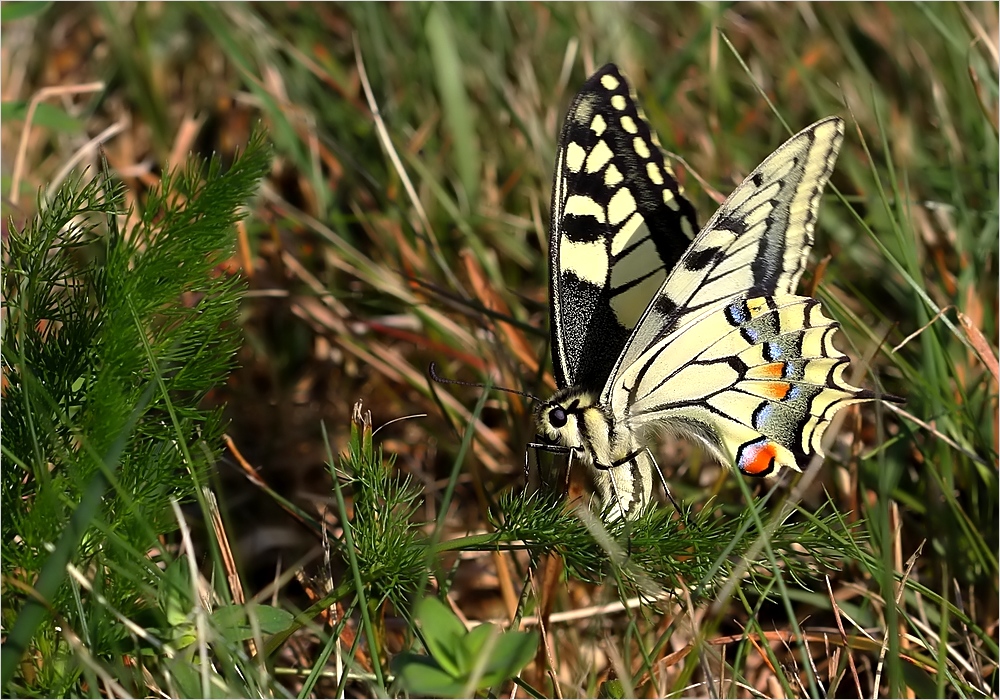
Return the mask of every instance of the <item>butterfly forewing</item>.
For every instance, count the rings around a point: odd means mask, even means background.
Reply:
[[[615,371],[623,372],[646,350],[677,327],[714,305],[735,295],[762,296],[794,293],[812,245],[819,200],[832,171],[844,134],[843,121],[835,116],[816,123],[792,137],[754,170],[723,204],[686,251],[655,296],[628,342]],[[620,384],[613,376],[606,385],[602,400],[611,403],[617,410],[625,408],[614,392]]]
[[[580,386],[598,391],[603,387],[628,338],[651,299],[688,246],[697,228],[693,206],[686,200],[626,82],[616,66],[608,64],[588,80],[571,105],[560,136],[553,189],[550,264],[550,289],[554,368],[559,387]]]

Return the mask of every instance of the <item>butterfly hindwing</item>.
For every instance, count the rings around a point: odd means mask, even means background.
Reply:
[[[554,176],[550,246],[550,293],[554,368],[558,385],[586,387],[601,390],[637,321],[697,231],[694,209],[684,196],[626,82],[616,66],[608,64],[588,80],[571,105],[560,136]]]
[[[621,377],[622,385],[628,387],[628,415],[633,428],[661,422],[685,427],[701,439],[727,463],[733,463],[744,473],[761,477],[782,466],[798,470],[812,453],[821,452],[821,437],[832,417],[843,406],[872,398],[871,394],[848,384],[842,376],[850,360],[832,344],[838,325],[822,314],[818,301],[805,297],[784,294],[771,297],[733,298],[706,309],[645,352]]]
[[[817,300],[793,296],[811,246],[820,197],[830,175],[843,138],[843,121],[829,117],[800,132],[773,153],[734,191],[688,249],[653,300],[627,344],[601,400],[634,431],[646,425],[671,426],[700,438],[725,462],[733,463],[744,473],[763,477],[779,467],[799,468],[813,452],[822,454],[821,436],[835,413],[846,405],[873,398],[872,394],[847,383],[842,376],[849,359],[832,344],[837,325],[822,314]]]

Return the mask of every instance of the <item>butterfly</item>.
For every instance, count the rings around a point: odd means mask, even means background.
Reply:
[[[590,78],[573,100],[561,131],[554,175],[550,240],[551,346],[557,393],[536,410],[538,446],[565,454],[589,467],[598,496],[611,519],[635,518],[650,501],[657,467],[649,446],[661,432],[692,437],[722,464],[733,464],[743,475],[766,476],[786,467],[797,471],[814,454],[823,454],[821,440],[834,415],[845,406],[877,398],[873,392],[850,385],[843,377],[850,360],[832,344],[839,325],[824,315],[817,300],[794,294],[812,246],[819,203],[844,138],[844,121],[834,116],[821,120],[790,138],[748,176],[699,232],[694,209],[685,197],[626,80],[615,65],[609,63]]]

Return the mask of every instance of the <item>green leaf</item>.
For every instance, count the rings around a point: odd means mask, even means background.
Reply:
[[[619,679],[613,679],[602,682],[599,687],[598,694],[598,698],[608,698],[612,700],[620,700],[625,697],[624,687]]]
[[[913,690],[915,693],[916,697],[936,697],[939,693],[934,679],[925,671],[919,667],[909,664],[902,665],[902,671],[906,687]]]
[[[192,663],[185,655],[179,655],[165,660],[165,664],[169,670],[170,676],[178,691],[178,697],[205,697],[206,690],[209,698],[224,698],[236,696],[235,688],[230,687],[220,675],[211,666],[208,676],[208,682],[205,686],[200,666]]]
[[[70,115],[58,106],[49,103],[41,102],[36,106],[32,119],[32,124],[65,133],[78,133],[84,130],[83,122]],[[27,117],[28,102],[20,100],[0,103],[0,120],[24,121]]]
[[[494,624],[481,624],[468,632],[454,613],[436,598],[427,598],[418,603],[416,617],[422,629],[425,643],[432,658],[410,654],[399,655],[393,662],[400,680],[407,689],[418,694],[444,696],[457,696],[471,689],[480,690],[499,684],[517,673],[533,656],[538,642],[537,633],[501,632]],[[480,674],[473,679],[473,672]]]
[[[476,138],[472,106],[463,80],[464,66],[456,48],[456,35],[447,7],[441,4],[436,4],[431,7],[426,23],[426,31],[445,123],[453,142],[452,160],[461,180],[470,204],[475,203],[478,193],[481,154]]]
[[[468,687],[470,680],[476,690],[484,689],[503,681],[505,677],[497,674],[492,654],[501,635],[501,631],[493,624],[486,623],[478,626],[469,631],[462,641],[460,652],[460,666],[462,670],[462,677]]]
[[[271,606],[255,604],[248,605],[231,605],[217,609],[211,616],[213,621],[226,639],[232,642],[238,642],[254,637],[254,630],[250,620],[250,611],[256,617],[259,627],[260,633],[269,635],[278,633],[288,628],[294,620],[294,616],[287,611]]]
[[[491,653],[497,638],[501,636],[501,631],[495,625],[487,623],[476,626],[466,634],[461,645],[463,671],[469,672],[473,669],[484,652]],[[486,667],[490,668],[492,664]]]
[[[488,674],[484,675],[484,682],[488,677],[490,681],[488,685],[493,685],[516,675],[534,657],[538,643],[538,634],[534,631],[528,632],[508,631],[501,634],[489,653]]]
[[[437,598],[430,597],[423,600],[418,604],[415,615],[422,629],[425,643],[432,657],[453,677],[459,678],[466,669],[462,669],[462,644],[467,633],[465,627],[454,613]]]
[[[493,624],[486,623],[476,627],[468,633],[463,641],[464,670],[470,674],[484,658],[488,659],[481,669],[483,676],[477,683],[477,688],[485,688],[500,682],[514,675],[531,660],[537,647],[537,633],[511,631],[503,632]]]
[[[460,697],[465,691],[465,683],[445,671],[432,659],[426,656],[409,653],[403,653],[394,658],[393,663],[398,682],[411,694],[435,697]]]
[[[192,604],[192,598],[190,594],[191,578],[187,558],[177,558],[166,569],[160,581],[157,598],[160,607],[166,617],[167,622],[172,626],[185,623]]]

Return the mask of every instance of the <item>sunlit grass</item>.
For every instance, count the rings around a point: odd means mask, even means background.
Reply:
[[[362,398],[377,426],[403,416],[428,415],[388,425],[374,437],[426,490],[420,514],[447,541],[489,528],[488,507],[523,485],[524,444],[533,433],[530,403],[495,391],[476,412],[482,389],[429,385],[426,368],[432,360],[446,376],[513,387],[544,396],[552,390],[547,339],[548,210],[557,130],[571,96],[589,73],[612,59],[628,73],[663,147],[683,160],[676,168],[704,223],[722,198],[791,133],[831,113],[847,119],[847,137],[824,203],[805,281],[845,330],[838,344],[856,360],[857,382],[907,398],[900,413],[872,406],[846,412],[839,434],[811,489],[781,491],[761,512],[765,525],[789,492],[800,496],[799,520],[829,502],[851,528],[825,527],[842,540],[840,559],[808,578],[769,575],[770,598],[742,585],[708,601],[682,599],[575,618],[574,611],[617,601],[619,589],[537,578],[523,592],[526,560],[507,553],[441,560],[438,580],[468,619],[552,614],[545,649],[524,675],[543,694],[592,694],[610,676],[643,694],[874,695],[996,695],[998,536],[996,345],[998,293],[997,13],[995,5],[685,4],[356,4],[339,5],[156,5],[50,8],[38,19],[4,21],[5,77],[21,88],[4,100],[27,99],[42,85],[107,80],[108,92],[66,106],[93,134],[126,115],[135,126],[104,145],[110,164],[129,178],[130,196],[140,198],[157,165],[191,147],[228,153],[262,119],[275,146],[274,168],[249,221],[243,260],[252,261],[251,291],[244,303],[242,368],[229,383],[231,435],[263,479],[341,533],[324,468],[323,421],[335,455],[347,449],[352,404]],[[755,497],[733,476],[670,444],[662,459],[673,493],[688,507],[735,519]],[[27,146],[30,186],[44,186],[86,137],[35,126]],[[269,577],[319,542],[275,516],[254,519],[236,509],[227,522],[233,541],[271,525],[288,529],[302,546],[259,558]],[[352,689],[372,694],[369,660],[363,644],[357,649]],[[310,637],[280,655],[283,667],[309,668]],[[461,459],[448,512],[438,509],[470,424],[472,441]],[[4,153],[15,152],[23,124],[4,119]],[[51,43],[79,59],[65,69],[41,48]],[[388,632],[378,648],[391,655],[411,642]],[[305,608],[312,584],[287,594]],[[207,117],[190,135],[185,117]]]

